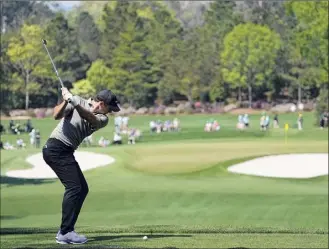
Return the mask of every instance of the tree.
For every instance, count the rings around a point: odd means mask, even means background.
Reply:
[[[7,53],[16,70],[14,76],[17,82],[17,90],[21,90],[23,88],[20,86],[24,85],[25,97],[25,108],[28,109],[29,105],[29,94],[32,92],[37,92],[40,87],[35,81],[37,77],[44,76],[47,72],[46,66],[47,58],[44,53],[41,41],[43,36],[43,30],[39,26],[35,25],[23,25],[21,32],[19,37],[11,37]]]
[[[311,64],[309,60],[303,56],[299,43],[294,43],[296,44],[291,44],[289,52],[288,67],[288,73],[281,73],[281,77],[291,83],[293,88],[297,89],[298,103],[302,103],[303,90],[307,89],[311,89],[313,87],[320,86],[322,82],[325,82],[327,77],[325,70],[322,69]]]
[[[327,57],[328,45],[328,2],[305,2],[301,3],[297,2],[287,2],[286,7],[288,14],[296,19],[296,24],[293,30],[290,43],[289,57],[290,69],[288,74],[283,74],[283,76],[298,87],[298,102],[300,103],[302,99],[302,89],[306,87],[313,87],[311,86],[323,87],[324,83],[328,84],[328,61]]]
[[[120,85],[124,86],[123,94],[130,103],[137,106],[153,104],[155,97],[159,69],[154,58],[152,34],[153,28],[153,18],[151,9],[142,7],[137,5],[136,10],[137,14],[136,19],[126,23],[124,30],[120,35],[120,42],[113,52],[113,61],[111,69],[116,76],[116,80]]]
[[[94,21],[92,16],[87,12],[81,12],[76,21],[77,37],[78,42],[80,47],[80,52],[87,55],[90,61],[95,61],[98,57],[101,35]]]
[[[242,18],[240,14],[235,11],[236,7],[236,3],[232,1],[213,1],[210,5],[205,14],[205,25],[199,28],[200,45],[201,53],[202,67],[200,71],[200,84],[205,86],[205,92],[209,92],[210,100],[221,99],[225,99],[225,92],[224,87],[225,87],[220,70],[220,62],[218,54],[220,54],[223,49],[223,43],[225,35],[231,31],[235,26],[242,22]]]
[[[78,81],[73,84],[73,88],[71,90],[72,94],[80,96],[84,98],[88,98],[96,94],[96,93],[95,89],[87,79],[81,79],[83,80]]]
[[[72,27],[76,28],[76,21],[80,14],[84,12],[86,12],[90,15],[91,15],[94,21],[97,26],[98,30],[103,31],[103,29],[105,25],[106,24],[102,22],[102,15],[104,6],[107,5],[111,8],[114,9],[116,5],[117,1],[80,1],[80,4],[75,6],[69,11],[67,13],[67,18],[69,23]]]
[[[265,83],[272,74],[275,63],[275,59],[280,46],[280,37],[267,27],[249,23],[247,24],[241,24],[235,27],[224,39],[224,50],[220,55],[223,68],[222,69],[223,77],[225,81],[231,83],[233,88],[240,87],[248,87],[249,103],[249,107],[251,107],[252,101],[252,91],[253,87],[258,86]]]
[[[51,52],[54,62],[58,70],[65,85],[70,88],[73,82],[85,78],[87,69],[90,67],[90,61],[87,55],[83,53],[80,53],[80,48],[78,40],[76,31],[68,25],[68,22],[65,18],[62,13],[58,13],[54,19],[52,19],[45,29],[45,38],[48,42],[48,48]],[[56,84],[53,85],[57,85],[57,81]]]
[[[120,37],[120,34],[123,30],[125,24],[136,17],[136,11],[133,11],[130,6],[132,4],[126,0],[121,0],[123,1],[118,1],[114,9],[111,4],[108,3],[104,6],[102,16],[102,22],[105,26],[102,35],[100,50],[101,59],[103,59],[107,66],[111,66],[112,60],[113,51],[118,45]]]
[[[161,81],[163,89],[159,89],[162,95],[167,92],[168,95],[171,89],[172,94],[177,93],[186,97],[191,106],[194,99],[200,97],[201,90],[200,81],[200,71],[201,63],[200,56],[199,41],[196,29],[188,34],[182,39],[175,39],[171,44],[168,50],[168,56],[171,58],[166,68],[163,79]]]
[[[312,62],[313,65],[318,65],[324,69],[328,72],[328,60],[327,56],[328,50],[328,1],[300,2],[291,1],[287,2],[286,6],[288,14],[292,15],[297,19],[297,24],[294,31],[295,33],[295,39],[300,45],[302,55]]]
[[[96,92],[102,90],[102,88],[107,88],[111,89],[115,88],[116,89],[115,81],[113,78],[113,74],[112,74],[110,69],[106,66],[104,61],[99,59],[99,60],[94,61],[91,66],[87,72],[87,82],[80,82],[80,84],[76,85],[77,83],[74,84],[74,88],[77,89],[83,84],[84,86],[88,86],[89,83]]]

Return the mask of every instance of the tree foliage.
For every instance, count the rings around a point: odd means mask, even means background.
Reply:
[[[48,48],[54,60],[64,84],[76,94],[87,97],[104,88],[108,88],[117,93],[123,103],[128,103],[137,107],[164,103],[169,104],[177,100],[185,100],[192,104],[196,101],[220,101],[229,102],[236,100],[241,103],[248,99],[250,107],[252,100],[266,99],[270,101],[288,101],[325,100],[325,92],[328,86],[328,2],[324,1],[303,2],[293,1],[280,2],[276,1],[232,1],[190,2],[132,1],[124,0],[105,2],[84,2],[65,13],[58,8],[50,8],[51,4],[44,2],[24,2],[6,1],[2,3],[3,17],[1,56],[3,65],[0,76],[2,100],[7,104],[7,109],[40,106],[51,106],[56,102],[60,93],[58,81],[48,57],[41,44],[41,38],[48,40]]]
[[[275,61],[280,45],[280,37],[275,33],[265,26],[249,23],[247,24],[241,24],[237,26],[225,37],[224,44],[224,49],[220,56],[223,66],[222,71],[223,77],[226,82],[230,83],[233,88],[248,88],[249,100],[249,104],[251,107],[252,97],[252,88],[266,83],[271,75],[275,66]]]
[[[8,46],[7,54],[15,69],[13,76],[16,83],[11,87],[16,91],[25,92],[25,108],[28,109],[29,105],[29,94],[37,92],[40,88],[40,84],[35,80],[39,77],[45,76],[48,72],[45,66],[46,59],[42,50],[41,42],[43,35],[43,30],[39,26],[35,25],[24,25],[21,30],[19,37],[12,37]]]

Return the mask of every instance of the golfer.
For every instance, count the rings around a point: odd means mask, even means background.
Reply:
[[[87,100],[78,96],[74,96],[69,92],[67,88],[62,88],[63,102],[54,108],[54,119],[61,120],[51,134],[43,148],[43,158],[56,174],[64,186],[65,190],[62,206],[62,219],[60,227],[56,237],[56,242],[60,244],[82,244],[87,242],[87,238],[75,232],[74,227],[79,215],[81,208],[89,190],[87,183],[81,170],[73,154],[84,139],[99,129],[105,127],[108,123],[107,113],[116,112],[120,111],[119,103],[115,95],[109,90],[103,90],[98,93],[94,99]]]

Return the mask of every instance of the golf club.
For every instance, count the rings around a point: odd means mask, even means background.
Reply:
[[[43,38],[42,42],[44,46],[44,47],[46,50],[50,59],[56,74],[60,82],[62,88],[64,88],[64,85],[59,75],[55,65],[49,52],[46,45],[47,45],[47,41],[44,39]]]

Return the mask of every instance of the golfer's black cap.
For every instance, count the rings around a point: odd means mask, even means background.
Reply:
[[[117,99],[116,95],[110,90],[102,90],[97,94],[95,99],[98,101],[102,101],[108,106],[111,111],[115,112],[119,112],[120,110],[120,105],[119,107],[120,102]]]

